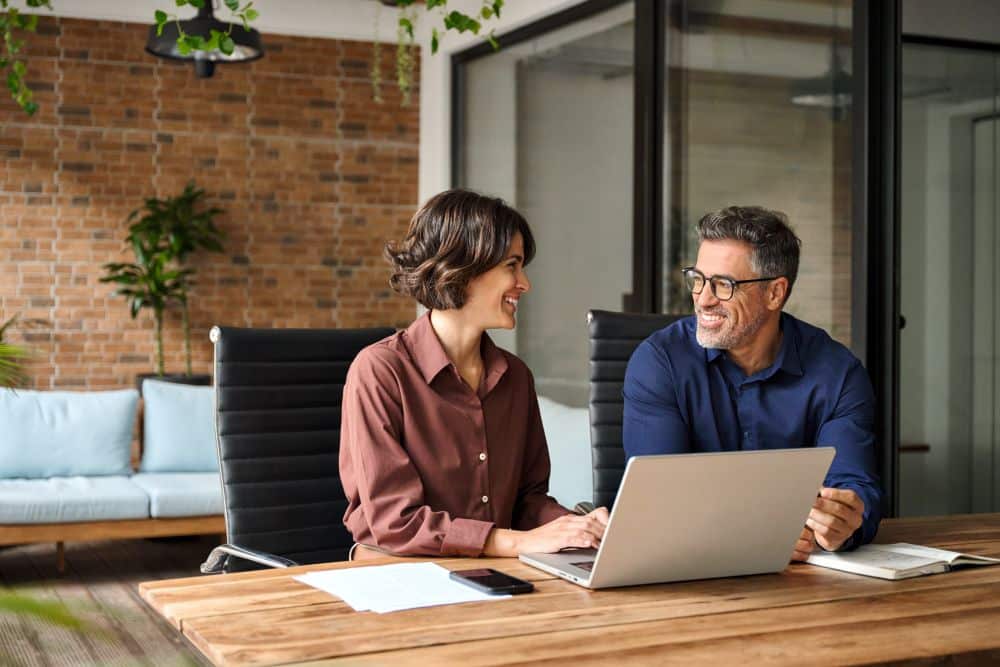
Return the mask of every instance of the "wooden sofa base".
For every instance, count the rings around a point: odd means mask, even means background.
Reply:
[[[0,525],[0,545],[14,545],[34,543],[55,542],[57,546],[57,565],[60,572],[65,570],[63,543],[67,541],[82,541],[217,534],[223,536],[226,532],[224,517],[220,515],[210,516],[157,519],[145,519],[43,524],[14,524]]]

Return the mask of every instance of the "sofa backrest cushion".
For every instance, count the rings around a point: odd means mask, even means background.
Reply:
[[[58,476],[75,476],[126,475],[131,472],[130,457],[138,394],[134,389],[87,392],[38,391],[0,389],[0,478],[42,478]]]
[[[143,383],[144,417],[143,450],[140,468],[142,472],[157,473],[180,472],[219,472],[216,448],[214,387],[208,386],[195,386],[147,379]]]
[[[548,493],[563,505],[570,508],[580,501],[590,501],[593,495],[589,417],[588,408],[574,408],[554,401],[544,396],[539,396],[538,401],[551,462],[551,470]]]

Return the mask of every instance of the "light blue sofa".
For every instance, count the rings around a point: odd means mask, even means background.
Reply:
[[[144,401],[142,455],[138,471],[131,469],[131,449],[139,396],[135,390],[88,392],[52,392],[0,390],[0,545],[55,541],[61,570],[64,541],[224,533],[223,504],[215,447],[213,389],[148,380],[144,384]]]
[[[538,396],[539,407],[547,442],[551,463],[549,494],[566,507],[573,508],[579,501],[593,501],[593,480],[589,413],[587,408],[575,408],[559,403],[544,396]]]

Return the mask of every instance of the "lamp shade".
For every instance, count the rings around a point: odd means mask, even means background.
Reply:
[[[791,90],[791,102],[798,105],[820,107],[832,109],[843,109],[850,106],[852,101],[853,82],[850,74],[844,69],[838,56],[834,51],[828,72],[818,77],[800,80],[793,83]]]
[[[146,47],[146,51],[156,56],[170,59],[192,61],[195,66],[196,75],[201,78],[212,77],[216,63],[248,62],[262,57],[263,49],[260,34],[255,28],[248,30],[241,25],[234,25],[230,36],[235,45],[233,52],[227,55],[217,49],[210,51],[193,51],[187,54],[182,54],[177,44],[179,35],[177,23],[170,21],[163,25],[162,33],[157,35],[158,28],[155,24],[150,29]],[[224,33],[230,29],[229,23],[217,20],[214,16],[211,0],[209,0],[193,19],[179,21],[184,34],[201,37],[205,40],[210,39],[212,30]]]

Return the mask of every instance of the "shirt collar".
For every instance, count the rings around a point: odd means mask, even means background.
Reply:
[[[775,361],[772,365],[756,374],[755,379],[767,380],[779,370],[793,375],[800,376],[804,374],[801,363],[801,359],[799,351],[800,336],[794,318],[784,312],[781,313],[780,326],[783,335],[778,354]],[[706,362],[711,364],[723,356],[725,350],[714,348],[705,348]]]
[[[782,312],[780,324],[783,333],[783,337],[779,353],[773,368],[782,370],[790,374],[798,376],[805,375],[801,364],[800,345],[800,332],[794,317]]]
[[[426,383],[430,384],[442,370],[452,364],[430,322],[430,310],[416,320],[406,329],[405,334],[411,356],[422,375]],[[508,363],[502,352],[484,332],[481,343],[481,351],[484,362],[484,382],[487,393],[497,384],[508,368]]]

